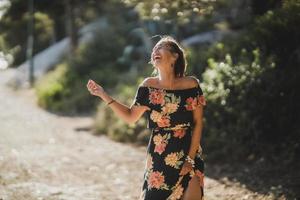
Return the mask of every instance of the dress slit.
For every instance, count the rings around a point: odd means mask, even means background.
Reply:
[[[187,175],[180,176],[177,182],[175,187],[178,187],[179,185],[183,185],[182,183],[182,179],[183,181],[186,176],[188,180],[187,179],[187,184],[183,187],[183,191],[181,195],[176,197],[176,199],[178,199],[182,200],[183,197],[189,186],[190,182],[195,176],[197,177],[197,181],[199,184],[200,190],[201,188],[201,196],[202,194],[201,200],[204,200],[204,189],[202,185],[201,186],[201,181],[203,184],[203,177],[201,177],[197,176],[195,172],[192,173],[194,174],[191,178],[190,173],[186,174]],[[173,200],[174,198],[172,196],[173,192],[168,198],[167,200]]]

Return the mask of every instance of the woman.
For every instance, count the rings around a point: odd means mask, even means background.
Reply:
[[[151,56],[151,62],[158,74],[156,77],[148,77],[138,87],[133,104],[130,108],[122,104],[109,96],[103,89],[103,88],[90,79],[87,86],[91,94],[101,97],[119,117],[129,123],[135,123],[146,111],[148,122],[147,128],[151,129],[152,133],[148,145],[143,185],[140,200],[202,200],[204,193],[204,164],[200,142],[202,133],[203,121],[202,123],[203,107],[206,103],[198,79],[191,76],[185,76],[186,67],[186,63],[184,51],[172,37],[167,36],[160,39],[153,49]]]

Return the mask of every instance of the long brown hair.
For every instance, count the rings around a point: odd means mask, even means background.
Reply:
[[[174,38],[170,36],[162,36],[160,40],[155,44],[157,45],[163,43],[168,45],[170,47],[169,49],[171,53],[177,53],[178,55],[178,57],[175,62],[174,67],[174,71],[175,77],[181,77],[185,76],[186,69],[187,65],[186,56],[184,50]],[[157,69],[155,68],[152,74],[157,74]],[[150,63],[153,64],[151,59]]]

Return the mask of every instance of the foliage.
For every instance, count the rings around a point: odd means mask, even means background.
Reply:
[[[268,63],[271,65],[262,66],[259,48],[250,52],[243,48],[240,53],[234,55],[238,61],[234,63],[230,54],[225,54],[225,57],[221,57],[218,61],[212,58],[208,59],[208,66],[203,75],[203,88],[209,104],[205,114],[206,118],[205,138],[209,153],[210,152],[214,152],[210,157],[211,160],[217,158],[223,154],[229,154],[239,147],[240,151],[233,153],[231,159],[239,159],[244,156],[252,153],[257,141],[257,137],[259,130],[257,130],[257,123],[256,118],[252,118],[251,114],[251,110],[255,108],[262,103],[255,101],[255,93],[250,94],[254,84],[260,81],[262,74],[274,67],[274,63]],[[221,44],[216,44],[216,51],[224,51]]]
[[[13,65],[17,65],[23,62],[26,58],[27,36],[27,32],[23,32],[27,30],[27,23],[29,19],[29,15],[26,13],[18,19],[16,19],[10,16],[3,17],[1,21],[0,27],[3,31],[2,36],[5,39],[6,49],[10,50],[14,57],[14,61]],[[34,46],[34,54],[46,48],[51,42],[53,37],[54,25],[52,20],[44,13],[36,12],[34,15],[34,19],[35,23],[34,28],[36,32],[37,37],[35,37]]]
[[[85,86],[80,80],[76,74],[71,71],[67,63],[62,63],[56,67],[54,71],[48,73],[44,78],[37,82],[35,86],[38,99],[38,104],[42,107],[54,112],[62,114],[69,113],[82,112],[86,112],[86,108],[95,104],[95,101],[91,98],[86,90]],[[72,87],[69,86],[72,85]]]
[[[143,20],[144,26],[151,35],[164,34],[176,36],[177,39],[183,39],[187,37],[209,29],[213,28],[213,12],[215,8],[224,6],[226,1],[219,1],[211,0],[205,1],[201,0],[193,1],[182,0],[170,1],[171,0],[163,1],[162,0],[148,1],[124,0],[123,2],[127,5],[133,6]]]
[[[34,54],[41,51],[55,42],[65,37],[66,37],[66,5],[66,1],[52,0],[45,0],[41,1],[34,1],[34,22],[35,24],[33,28],[34,36]],[[6,43],[6,48],[13,54],[14,58],[13,66],[17,66],[26,60],[26,52],[28,33],[28,22],[29,18],[28,5],[28,1],[16,0],[10,0],[7,8],[5,8],[3,17],[1,19],[0,24],[1,34]],[[76,0],[70,0],[73,9],[77,11],[73,17],[74,23],[78,29],[90,21],[98,17],[102,9],[102,5],[104,1],[92,1],[84,2]]]
[[[59,78],[54,79],[58,82],[63,81],[64,85],[54,92],[52,92],[48,95],[55,95],[52,97],[45,95],[39,95],[39,98],[45,108],[56,111],[64,111],[68,113],[79,112],[86,112],[94,110],[99,98],[92,97],[88,92],[86,88],[86,84],[89,79],[92,79],[99,83],[110,94],[118,84],[135,84],[138,70],[131,69],[133,66],[136,67],[144,66],[146,62],[136,65],[133,58],[128,62],[122,58],[126,47],[130,46],[128,38],[126,37],[136,25],[135,19],[130,18],[126,13],[120,13],[118,18],[116,17],[117,13],[108,19],[110,26],[103,30],[95,32],[91,41],[85,44],[82,44],[76,51],[74,57],[66,62],[67,73],[58,73]],[[51,72],[45,79],[43,84],[44,90],[48,90],[47,82],[48,80],[49,85],[54,83],[49,81],[48,76],[52,76]],[[60,71],[59,69],[55,69],[55,72]],[[46,100],[45,98],[51,99],[51,101]],[[59,96],[61,98],[56,98],[55,96]],[[121,9],[117,7],[113,9]],[[61,107],[57,106],[58,103]],[[110,11],[115,12],[115,10]]]
[[[252,34],[255,39],[252,45],[261,46],[266,55],[274,55],[277,59],[276,61],[282,66],[292,66],[297,63],[290,63],[297,60],[298,60],[299,56],[298,54],[299,50],[300,36],[300,29],[298,25],[300,21],[299,15],[300,9],[300,2],[293,0],[284,1],[282,8],[275,10],[271,10],[267,12],[261,16],[256,18],[254,25],[252,28]]]
[[[145,1],[129,0],[125,0],[124,3],[135,6],[138,10],[143,18],[144,19],[150,18],[155,20],[159,20],[161,19],[166,20],[170,20],[176,18],[180,21],[180,20],[189,19],[196,15],[205,15],[209,14],[213,11],[214,7],[217,3],[215,0],[199,0],[191,2],[187,0],[164,0]]]
[[[297,124],[299,124],[300,111],[299,106],[296,102],[300,99],[299,93],[296,86],[300,83],[298,77],[300,72],[298,68],[299,64],[299,48],[296,43],[299,39],[299,19],[300,5],[294,1],[286,1],[281,7],[257,17],[252,25],[237,38],[233,40],[225,39],[225,44],[220,43],[208,51],[208,69],[203,73],[204,87],[210,105],[207,110],[207,127],[206,134],[208,151],[215,153],[210,158],[217,158],[221,155],[231,153],[231,158],[236,159],[247,158],[251,160],[266,156],[268,156],[268,160],[278,161],[280,159],[282,164],[296,162],[299,149]],[[236,152],[236,147],[241,150]]]
[[[117,68],[116,63],[112,59],[116,59],[121,53],[120,48],[121,46],[115,40],[115,46],[110,44],[111,39],[115,39],[115,36],[109,32],[106,32],[106,38],[102,35],[98,34],[99,38],[92,42],[79,48],[74,58],[62,66],[65,66],[63,71],[59,65],[53,72],[46,75],[42,82],[43,84],[38,84],[38,97],[41,106],[53,111],[62,111],[71,113],[83,111],[84,112],[90,111],[95,105],[96,99],[91,97],[86,88],[87,79],[101,80],[103,86],[110,88],[114,86],[118,79],[118,76],[107,76],[107,74],[112,73],[118,74],[119,69]]]

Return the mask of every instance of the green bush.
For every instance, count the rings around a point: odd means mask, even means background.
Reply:
[[[62,97],[61,93],[64,91],[65,83],[66,82],[64,78],[66,75],[68,70],[66,64],[62,64],[58,66],[57,66],[55,70],[51,72],[48,73],[45,78],[44,78],[40,81],[36,83],[36,90],[38,98],[38,103],[41,107],[46,108],[48,108],[50,104],[51,105],[53,110],[58,111],[62,108],[60,103],[59,103]]]
[[[206,145],[211,153],[210,158],[218,158],[223,155],[231,155],[226,159],[241,159],[245,158],[256,159],[263,157],[270,161],[280,161],[283,165],[296,162],[299,149],[299,134],[298,127],[300,116],[300,109],[298,103],[300,96],[297,87],[300,83],[298,78],[300,73],[299,66],[299,49],[298,45],[300,36],[299,21],[300,4],[292,1],[285,1],[281,7],[257,17],[249,28],[243,31],[238,38],[230,39],[225,37],[224,42],[216,45],[208,50],[208,67],[203,75],[203,87],[207,96],[209,104],[206,111]]]
[[[232,57],[230,54],[226,54],[223,60],[216,60],[211,57],[208,61],[208,66],[203,75],[203,88],[207,98],[209,105],[206,110],[205,117],[205,139],[207,146],[209,152],[214,152],[210,155],[210,159],[214,159],[232,152],[231,157],[233,159],[239,159],[254,152],[253,148],[256,144],[257,140],[257,118],[253,118],[251,114],[251,110],[256,108],[261,102],[255,101],[255,97],[250,92],[252,87],[254,87],[256,82],[260,82],[260,78],[267,70],[271,70],[275,64],[271,64],[266,67],[261,65],[259,49],[248,52],[243,48],[240,53],[240,56],[236,55],[240,60],[244,60],[244,62],[233,63]],[[254,58],[247,63],[243,57],[250,58]],[[240,151],[234,151],[238,147]],[[217,46],[222,46],[222,44],[217,44]]]
[[[61,113],[61,114],[68,113],[84,112],[89,111],[93,106],[91,105],[95,104],[95,100],[92,99],[86,89],[86,82],[83,82],[78,79],[76,74],[74,74],[67,64],[64,63],[57,66],[54,71],[49,72],[45,77],[35,84],[36,91],[38,99],[38,104],[42,107],[54,112]],[[72,85],[72,87],[69,86]]]

